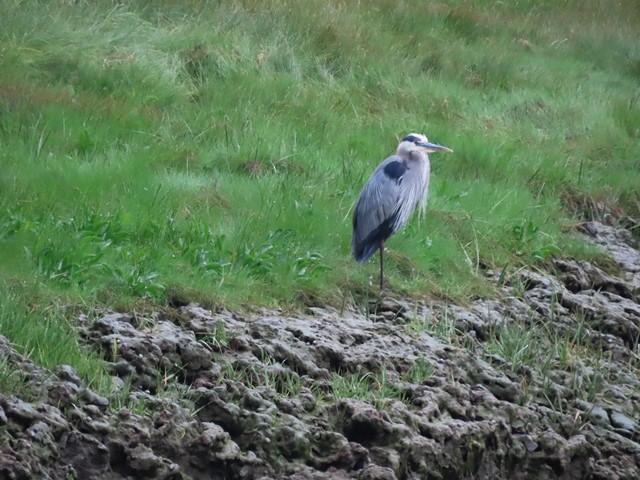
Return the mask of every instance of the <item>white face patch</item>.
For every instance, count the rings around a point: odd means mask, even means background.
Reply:
[[[410,133],[404,137],[398,146],[397,151],[397,155],[407,155],[412,152],[419,151],[425,151],[418,144],[428,141],[427,136],[417,133]]]

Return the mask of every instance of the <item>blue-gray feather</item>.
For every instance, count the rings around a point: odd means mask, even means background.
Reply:
[[[423,200],[426,189],[425,176],[428,167],[422,159],[414,160],[393,155],[382,162],[373,173],[362,190],[353,215],[353,232],[351,245],[354,258],[361,264],[372,256],[380,247],[382,242],[404,225],[417,205]],[[428,182],[428,172],[426,178]]]

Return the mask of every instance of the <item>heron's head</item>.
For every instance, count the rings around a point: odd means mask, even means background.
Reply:
[[[441,152],[452,152],[452,150],[443,146],[429,142],[425,135],[415,133],[411,133],[404,137],[398,146],[397,152],[399,155],[404,154],[408,154],[415,151],[419,151],[424,153]]]

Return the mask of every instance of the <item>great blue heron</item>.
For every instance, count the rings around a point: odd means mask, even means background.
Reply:
[[[419,206],[421,215],[426,205],[430,173],[429,152],[453,152],[449,148],[429,142],[425,135],[412,133],[402,139],[397,148],[396,154],[387,158],[378,166],[362,189],[353,216],[353,228],[351,246],[353,256],[358,263],[362,263],[369,259],[376,251],[380,250],[380,289],[384,290],[384,242],[406,223],[414,210]]]

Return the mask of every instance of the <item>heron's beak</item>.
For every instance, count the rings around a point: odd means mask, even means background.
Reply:
[[[438,152],[454,152],[450,148],[428,142],[421,142],[419,145],[424,149],[425,149],[427,153]]]

